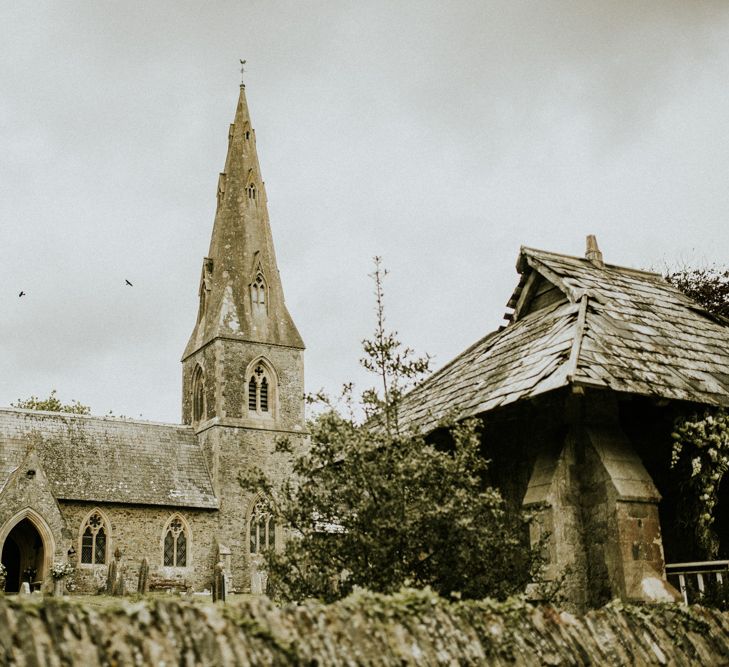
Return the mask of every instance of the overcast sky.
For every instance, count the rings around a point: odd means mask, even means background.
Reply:
[[[607,262],[646,268],[678,263],[729,263],[729,2],[484,1],[226,2],[0,2],[0,13],[0,405],[57,388],[62,400],[79,399],[100,415],[108,411],[161,421],[179,421],[181,354],[196,318],[199,271],[212,229],[218,173],[222,168],[239,85],[238,58],[248,59],[247,90],[287,303],[307,345],[306,380],[309,391],[367,379],[358,367],[359,341],[372,330],[371,257],[379,253],[391,272],[386,287],[387,318],[408,345],[433,355],[436,368],[499,324],[517,277],[514,267],[520,244],[581,256],[586,234],[595,233]]]

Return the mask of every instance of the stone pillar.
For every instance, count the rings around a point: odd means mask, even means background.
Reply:
[[[587,440],[585,474],[583,478],[583,512],[588,561],[589,594],[588,602],[595,606],[615,597],[630,601],[673,601],[676,593],[665,580],[665,567],[658,509],[660,495],[640,459],[618,424],[601,423],[587,425]]]
[[[549,584],[560,583],[559,594],[566,599],[568,608],[574,611],[582,611],[586,605],[587,571],[583,537],[583,531],[577,472],[577,448],[573,438],[569,436],[563,441],[537,443],[540,448],[523,502],[524,508],[532,513],[535,518],[530,527],[530,540],[533,547],[542,541],[544,548],[545,570],[543,575]]]
[[[542,443],[523,503],[526,508],[535,511],[537,518],[532,533],[532,544],[546,531],[548,537],[548,579],[563,578],[562,592],[575,609],[599,606],[616,597],[630,601],[668,601],[676,599],[677,592],[666,582],[658,507],[660,496],[650,476],[620,426],[617,401],[614,394],[607,392],[591,392],[585,395],[578,391],[567,398],[566,411],[567,434],[563,443]]]

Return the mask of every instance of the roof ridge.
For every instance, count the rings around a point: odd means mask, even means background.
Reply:
[[[580,299],[579,310],[575,325],[575,335],[568,359],[566,377],[568,383],[571,383],[574,379],[577,369],[586,327],[586,318],[589,295],[586,291]]]
[[[581,296],[577,293],[581,290],[572,287],[560,276],[555,273],[552,269],[539,259],[532,257],[526,261],[530,267],[539,273],[547,280],[560,290],[571,303],[575,303]]]
[[[159,426],[170,427],[185,430],[192,430],[192,427],[188,425],[133,418],[121,416],[107,415],[80,414],[76,413],[54,411],[38,410],[26,408],[20,408],[12,406],[0,406],[0,413],[12,413],[61,418],[71,418],[91,421],[95,420],[128,424],[137,424],[149,426]]]
[[[527,246],[520,246],[520,253],[537,253],[549,256],[565,258],[579,261],[594,267],[594,264],[584,257],[562,253],[553,252]],[[663,279],[662,274],[656,272],[620,265],[608,263],[604,263],[603,268],[608,268],[639,275],[648,276],[655,278]]]

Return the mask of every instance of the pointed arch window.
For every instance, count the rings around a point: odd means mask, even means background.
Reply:
[[[255,280],[250,285],[252,308],[254,314],[265,314],[267,311],[267,285],[262,273],[259,271],[256,276]]]
[[[204,377],[202,369],[198,365],[193,373],[192,390],[192,405],[193,421],[198,422],[204,419],[206,415],[204,384]]]
[[[273,392],[272,375],[263,363],[257,363],[247,382],[248,391],[248,412],[261,416],[272,416],[273,398]]]
[[[260,498],[255,504],[251,512],[248,528],[249,538],[249,551],[252,555],[261,553],[267,549],[276,549],[276,521],[269,502],[266,498]]]
[[[99,511],[95,511],[91,513],[82,526],[81,533],[81,540],[80,561],[83,564],[94,565],[101,565],[107,562],[107,555],[109,540],[109,529],[106,521]]]
[[[200,322],[205,315],[207,296],[207,288],[203,285],[200,290],[199,301],[198,322]]]
[[[247,195],[249,200],[255,201],[256,197],[256,188],[254,184],[253,183],[249,183],[246,190],[247,190]]]
[[[189,539],[189,535],[187,527],[185,523],[179,515],[174,515],[165,526],[163,542],[163,565],[169,567],[184,567],[188,565]]]

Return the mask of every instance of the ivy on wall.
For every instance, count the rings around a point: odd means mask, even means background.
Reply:
[[[723,477],[729,468],[729,413],[723,409],[707,409],[703,413],[677,419],[672,435],[673,443],[671,458],[671,466],[683,500],[678,509],[678,519],[681,526],[692,533],[703,558],[710,561],[718,557],[719,539],[713,527],[715,521],[719,488]]]

